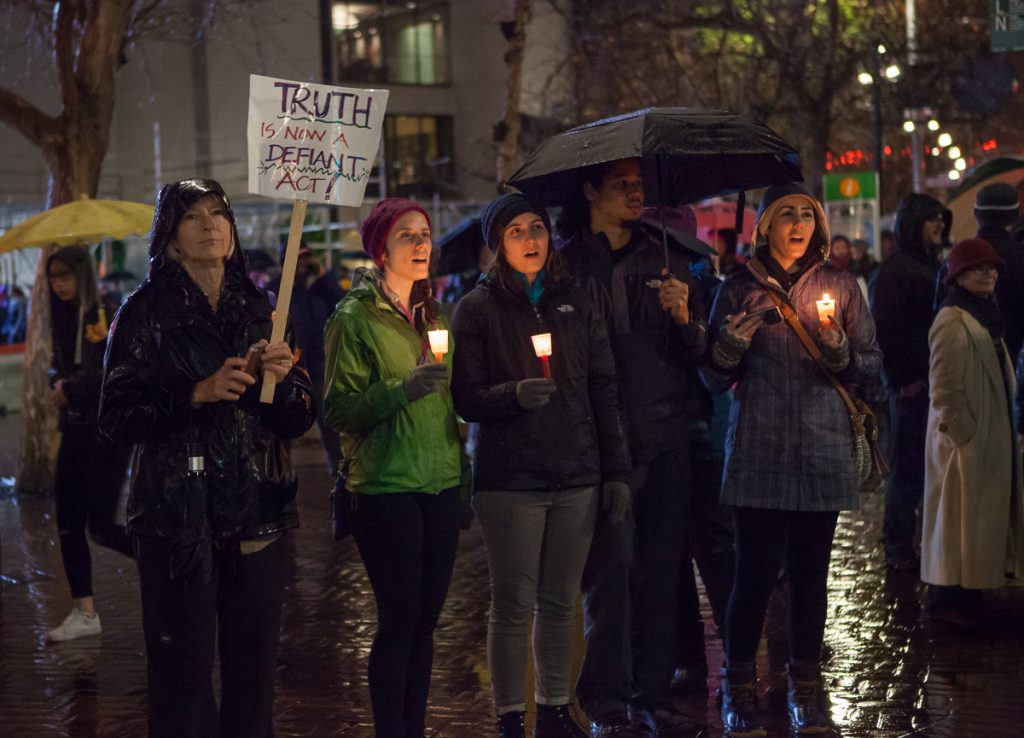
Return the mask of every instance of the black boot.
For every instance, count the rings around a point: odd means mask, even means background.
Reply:
[[[763,738],[767,733],[757,713],[756,678],[754,663],[749,663],[723,668],[721,684],[722,698],[722,718],[726,736],[730,738]]]
[[[588,734],[583,731],[572,718],[568,705],[560,705],[556,706],[537,704],[537,719],[533,734],[535,738],[589,738]]]
[[[525,725],[524,721],[525,713],[521,711],[505,712],[497,717],[497,726],[499,738],[525,738]]]
[[[796,736],[817,735],[829,732],[833,727],[825,706],[825,701],[821,683],[820,666],[791,663],[789,669],[789,685],[787,698],[792,734]]]

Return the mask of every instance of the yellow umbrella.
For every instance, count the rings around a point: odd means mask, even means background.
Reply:
[[[155,206],[125,201],[83,198],[79,200],[52,208],[27,219],[0,236],[0,253],[21,248],[51,244],[68,245],[81,242],[94,243],[105,237],[120,238],[134,234],[146,234],[151,229]]]

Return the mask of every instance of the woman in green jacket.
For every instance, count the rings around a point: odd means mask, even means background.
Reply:
[[[341,301],[326,327],[325,421],[341,434],[342,451],[348,466],[346,489],[355,495],[351,516],[353,533],[377,601],[378,627],[369,658],[369,683],[377,738],[423,738],[432,659],[433,633],[447,593],[458,540],[462,453],[449,385],[450,352],[435,362],[426,331],[449,329],[438,303],[431,297],[428,277],[431,249],[430,220],[418,204],[401,198],[387,198],[376,205],[360,228],[364,247],[377,269],[360,271],[362,281]]]

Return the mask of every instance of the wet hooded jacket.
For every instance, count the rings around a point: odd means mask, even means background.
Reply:
[[[355,284],[327,322],[325,337],[326,371],[325,380],[324,421],[340,434],[343,456],[349,463],[347,490],[361,494],[420,492],[434,495],[452,487],[468,488],[468,464],[464,460],[450,389],[446,387],[410,403],[405,391],[404,378],[420,363],[433,360],[425,336],[419,334],[405,316],[385,297],[378,273],[357,269]],[[456,344],[451,340],[444,360],[450,367]],[[434,329],[449,329],[448,319],[441,314]]]
[[[891,388],[898,389],[920,380],[927,381],[929,370],[928,334],[934,314],[934,295],[940,265],[935,252],[926,248],[922,241],[921,232],[925,221],[941,214],[945,222],[942,241],[947,241],[952,221],[951,212],[931,196],[910,193],[902,202],[897,213],[895,228],[896,249],[877,269],[869,287],[869,299],[877,330],[878,342],[884,356],[885,377]]]
[[[79,246],[66,246],[57,250],[47,262],[47,273],[55,260],[70,268],[75,277],[78,295],[77,302],[65,302],[50,289],[53,350],[49,379],[52,387],[59,381],[67,402],[59,411],[59,429],[64,433],[72,427],[96,427],[103,374],[103,358],[107,342],[108,322],[117,310],[112,302],[98,298],[95,273],[90,262],[91,257],[87,249]]]
[[[574,277],[607,327],[619,383],[619,392],[632,460],[636,464],[644,463],[684,443],[694,418],[701,414],[699,399],[689,390],[695,377],[690,369],[698,364],[706,345],[706,308],[684,257],[674,250],[669,250],[669,267],[675,276],[689,285],[690,322],[684,326],[677,325],[669,313],[661,308],[658,295],[666,256],[654,233],[642,225],[635,228],[630,242],[614,256],[604,233],[591,233],[588,228],[578,232],[559,246],[567,272]]]
[[[151,275],[119,310],[111,328],[101,400],[100,427],[111,438],[135,444],[127,525],[129,532],[174,539],[171,577],[182,579],[209,573],[210,544],[228,544],[274,533],[299,525],[295,502],[296,486],[282,439],[298,438],[312,425],[315,415],[308,373],[298,364],[276,388],[272,405],[259,403],[260,381],[250,387],[238,400],[191,405],[193,386],[216,372],[228,357],[244,355],[250,345],[271,336],[273,309],[265,293],[247,279],[241,248],[236,247],[226,264],[223,290],[216,313],[183,268],[165,254],[175,223],[155,222],[150,248]],[[189,457],[202,455],[206,472],[189,475]]]
[[[599,484],[604,481],[628,481],[632,470],[620,417],[617,382],[605,325],[579,289],[569,283],[547,282],[536,306],[530,304],[523,285],[506,286],[495,276],[487,277],[458,303],[452,322],[457,343],[452,384],[456,410],[468,422],[480,422],[473,481],[476,490],[552,491]],[[515,397],[518,380],[543,377],[541,360],[535,355],[530,336],[540,333],[552,333],[552,354],[548,361],[557,388],[546,405],[529,411],[522,408]]]
[[[816,338],[819,324],[816,302],[826,292],[836,301],[836,318],[845,332],[849,361],[838,375],[849,387],[879,374],[882,359],[875,337],[874,324],[855,276],[826,263],[829,239],[823,211],[815,201],[818,232],[810,248],[815,249],[805,269],[786,290],[765,265],[766,244],[759,242],[743,270],[727,276],[715,299],[709,324],[712,349],[700,373],[708,389],[716,393],[735,385],[727,432],[721,502],[729,505],[799,511],[836,511],[858,507],[858,483],[849,414],[840,396],[788,324],[761,325],[736,365],[723,366],[715,360],[726,317],[744,311],[748,313],[773,307],[770,290],[789,299],[808,333]]]

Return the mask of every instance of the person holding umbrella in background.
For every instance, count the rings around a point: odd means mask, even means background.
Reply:
[[[497,259],[484,280],[459,303],[452,321],[459,349],[454,362],[453,389],[456,409],[466,421],[481,423],[476,451],[474,507],[483,529],[492,586],[487,652],[501,738],[523,738],[525,665],[530,615],[534,614],[537,718],[536,738],[584,738],[570,715],[573,626],[576,599],[602,493],[616,505],[607,514],[616,523],[628,515],[630,464],[620,417],[615,370],[605,326],[580,290],[561,271],[559,254],[552,248],[547,211],[519,194],[505,194],[483,209],[482,230]],[[547,333],[551,341],[550,376],[545,378],[530,336]]]
[[[631,481],[633,516],[620,521],[609,514],[619,503],[613,497],[603,500],[583,581],[587,653],[576,692],[591,721],[594,736],[626,734],[621,729],[630,724],[667,736],[691,728],[688,720],[672,706],[669,688],[675,669],[676,588],[686,542],[682,540],[691,473],[686,439],[694,410],[690,384],[706,345],[705,309],[683,257],[673,250],[666,253],[655,233],[640,224],[645,194],[639,159],[627,159],[591,167],[581,172],[575,199],[565,205],[558,228],[564,240],[560,251],[569,274],[575,277],[607,325],[615,361],[633,465]]]

